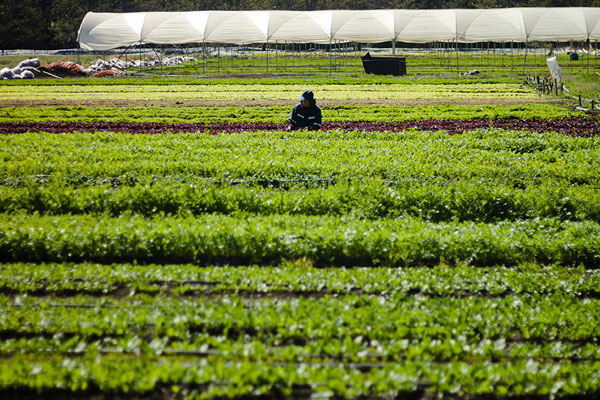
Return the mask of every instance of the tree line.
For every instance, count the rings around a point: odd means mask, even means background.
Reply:
[[[458,8],[548,7],[600,7],[600,0],[430,0],[249,0],[83,0],[76,2],[69,0],[19,0],[0,2],[0,37],[0,50],[17,49],[53,49],[78,47],[77,40],[77,32],[85,14],[90,11],[99,12],[179,11],[206,10],[311,10],[334,9],[433,9]]]

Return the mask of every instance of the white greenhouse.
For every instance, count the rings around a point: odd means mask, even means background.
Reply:
[[[130,46],[138,43],[153,44],[215,43],[242,44],[278,42],[317,43],[328,43],[332,41],[346,41],[368,43],[391,41],[421,43],[441,41],[476,42],[490,41],[495,42],[570,41],[598,41],[600,37],[600,8],[509,8],[505,9],[393,10],[337,10],[315,11],[207,11],[116,13],[89,13],[85,16],[78,33],[78,40],[82,48],[90,50],[104,50]]]
[[[513,43],[527,50],[533,42],[579,42],[586,52],[600,39],[600,8],[577,8],[448,9],[434,10],[334,10],[310,11],[216,11],[158,12],[116,13],[87,13],[83,20],[78,33],[78,40],[81,48],[92,51],[105,51],[115,49],[126,49],[133,46],[201,46],[205,53],[206,47],[262,45],[262,50],[276,48],[288,44],[314,44],[313,48],[324,46],[329,49],[330,63],[332,47],[343,43],[391,43],[392,54],[396,53],[396,43],[420,44],[424,45],[436,43],[445,49],[456,48],[458,65],[458,46],[476,46],[480,43],[496,43],[506,46],[510,43],[511,55]],[[269,61],[267,53],[267,71]]]

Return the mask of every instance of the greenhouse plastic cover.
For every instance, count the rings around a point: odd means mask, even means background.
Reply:
[[[483,41],[508,42],[589,40],[596,41],[600,38],[600,8],[522,8],[488,9],[402,10],[335,10],[313,11],[198,11],[176,12],[102,13],[87,12],[79,29],[78,38],[81,47],[90,50],[104,50],[128,46],[139,43],[158,44],[211,43],[238,44],[281,42],[328,43],[335,41],[349,41],[365,43],[392,41],[423,43],[437,41],[479,42]]]

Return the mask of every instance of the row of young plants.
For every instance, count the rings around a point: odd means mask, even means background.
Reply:
[[[181,85],[216,86],[225,84],[230,85],[252,86],[259,85],[283,85],[298,84],[299,80],[303,83],[312,87],[322,84],[335,85],[344,85],[377,84],[381,85],[396,84],[410,85],[414,83],[434,85],[442,85],[478,83],[491,84],[518,84],[524,82],[523,78],[508,74],[497,73],[493,74],[483,74],[467,76],[457,76],[453,73],[439,74],[412,74],[401,77],[386,75],[360,74],[341,74],[331,75],[327,72],[319,75],[305,75],[301,77],[280,76],[262,77],[258,74],[256,77],[248,76],[241,79],[237,77],[202,77],[197,75],[193,76],[159,76],[145,75],[129,76],[125,79],[47,79],[25,80],[6,80],[2,82],[3,86],[124,86],[177,86]]]
[[[413,130],[398,132],[339,131],[319,132],[258,132],[229,135],[184,134],[136,135],[103,132],[56,135],[34,133],[0,136],[0,182],[10,184],[27,179],[65,177],[71,182],[86,184],[113,180],[122,184],[142,183],[164,178],[192,182],[205,178],[226,182],[242,181],[247,182],[323,181],[366,178],[411,183],[439,183],[478,180],[496,185],[523,187],[556,182],[559,186],[582,185],[598,186],[599,180],[596,170],[600,138],[577,138],[554,133],[486,129],[450,136],[444,132],[424,132]]]
[[[347,216],[242,216],[205,215],[187,218],[158,216],[150,219],[134,216],[121,216],[117,218],[84,216],[57,216],[1,215],[0,220],[0,253],[3,261],[62,262],[73,261],[167,263],[206,263],[275,264],[284,259],[306,258],[320,265],[376,265],[397,266],[417,264],[436,265],[442,257],[452,263],[466,263],[474,265],[515,264],[526,262],[552,263],[593,268],[600,266],[600,225],[590,221],[570,222],[553,219],[538,219],[487,224],[468,222],[433,223],[411,218],[365,220]]]
[[[355,218],[375,219],[411,216],[434,222],[453,221],[497,222],[541,218],[555,218],[563,220],[600,222],[600,194],[596,186],[580,185],[557,187],[553,181],[539,186],[530,185],[520,188],[498,182],[477,179],[463,180],[456,183],[391,183],[376,179],[352,181],[325,181],[320,184],[295,182],[278,183],[270,182],[236,185],[203,181],[182,183],[165,179],[150,183],[116,186],[109,182],[103,185],[69,184],[68,179],[51,179],[39,183],[32,179],[8,185],[0,185],[0,213],[13,214],[75,215],[80,214],[104,215],[113,217],[128,214],[150,217],[158,215],[186,216],[209,214],[235,215],[239,214],[268,215],[282,214],[295,215],[322,215],[337,216],[350,215]]]
[[[452,134],[460,134],[470,131],[485,129],[523,130],[535,133],[553,132],[576,137],[593,137],[600,136],[600,123],[597,119],[582,117],[566,117],[557,119],[510,119],[490,120],[486,119],[456,120],[432,120],[384,122],[352,121],[326,122],[322,124],[322,131],[328,131],[335,130],[339,131],[400,132],[408,130],[433,131],[441,131]],[[287,123],[259,122],[186,123],[167,123],[107,122],[98,122],[62,121],[60,122],[0,122],[0,134],[15,134],[31,132],[57,133],[90,132],[115,132],[135,134],[194,133],[199,134],[214,133],[246,133],[260,131],[287,131]]]
[[[0,343],[0,354],[4,357],[26,354],[42,359],[52,354],[68,357],[90,358],[94,356],[113,354],[134,355],[152,360],[159,356],[178,358],[186,357],[191,363],[208,358],[238,361],[241,355],[256,361],[297,364],[307,363],[342,362],[351,367],[377,367],[409,361],[416,362],[434,362],[439,364],[485,360],[492,362],[507,361],[534,360],[557,365],[570,362],[575,363],[600,361],[600,348],[594,343],[581,344],[560,340],[543,343],[535,341],[515,341],[502,339],[485,339],[474,341],[463,336],[455,338],[432,338],[426,336],[420,339],[390,338],[368,339],[360,336],[339,338],[303,338],[296,337],[292,340],[284,339],[268,333],[254,332],[261,337],[245,335],[242,339],[196,332],[180,338],[176,329],[169,332],[172,336],[154,336],[150,333],[131,332],[124,326],[125,334],[107,335],[90,337],[61,333],[46,337],[42,336],[17,339],[10,338]],[[83,325],[94,321],[81,321]]]
[[[550,296],[543,294],[522,294],[503,297],[461,297],[409,295],[402,293],[391,293],[387,295],[340,295],[317,298],[303,297],[283,298],[273,295],[256,298],[246,295],[227,294],[190,299],[161,296],[149,299],[130,294],[116,305],[88,297],[80,297],[74,302],[70,300],[2,296],[3,313],[0,317],[0,331],[4,340],[15,339],[9,343],[13,346],[26,345],[28,338],[68,339],[74,336],[93,341],[107,337],[145,338],[149,344],[156,338],[175,342],[195,339],[205,340],[203,335],[209,335],[217,342],[221,337],[241,341],[255,338],[271,346],[295,344],[324,347],[319,350],[313,348],[310,354],[353,358],[361,351],[362,361],[369,361],[372,354],[377,358],[388,360],[427,357],[427,345],[411,355],[410,341],[433,342],[429,359],[441,361],[456,359],[471,361],[480,356],[493,359],[501,358],[507,343],[533,342],[538,350],[544,345],[559,341],[569,342],[574,350],[583,350],[576,357],[596,358],[600,355],[597,342],[600,332],[599,299],[584,299],[558,292]],[[478,345],[484,339],[505,342],[497,354],[480,353]],[[545,358],[564,358],[560,342],[557,349],[547,346]],[[335,346],[336,340],[343,343],[344,339],[357,340],[355,348],[346,351]],[[369,343],[374,340],[403,347],[379,349]],[[446,345],[456,342],[451,348],[436,347],[435,340],[444,340]],[[86,301],[85,306],[77,306],[76,301]],[[286,355],[272,354],[274,358]]]
[[[297,82],[292,84],[250,85],[243,84],[193,85],[178,85],[171,88],[160,85],[120,85],[100,86],[96,85],[84,86],[0,86],[0,101],[11,101],[25,99],[31,100],[67,100],[71,101],[84,100],[159,100],[163,101],[192,100],[265,100],[288,99],[293,102],[306,88],[306,84]],[[457,81],[453,84],[445,85],[435,85],[413,82],[408,85],[400,83],[376,84],[365,83],[357,84],[321,84],[314,88],[318,99],[336,100],[342,102],[351,99],[441,99],[449,100],[456,99],[537,99],[536,91],[522,84],[506,83],[462,82]]]
[[[348,294],[336,296],[280,298],[270,290],[273,298],[231,294],[187,299],[171,293],[155,297],[131,291],[121,297],[107,296],[32,297],[27,295],[0,295],[0,331],[3,338],[0,351],[7,361],[0,368],[0,390],[8,394],[67,395],[122,394],[150,395],[155,393],[206,398],[253,396],[335,397],[421,395],[423,391],[463,396],[476,395],[596,395],[599,376],[589,371],[596,371],[600,354],[596,341],[600,316],[597,298],[578,299],[577,286],[593,283],[595,271],[521,265],[519,270],[492,268],[478,271],[468,267],[423,269],[313,269],[304,260],[277,270],[279,279],[287,282],[321,274],[329,285],[344,282],[359,286],[377,282],[384,285],[409,279],[418,285],[420,275],[429,274],[432,280],[464,285],[491,280],[518,284],[521,272],[528,277],[533,288],[541,277],[553,277],[565,290],[556,290],[553,294],[532,292],[496,297],[468,297],[426,296],[391,290],[373,295]],[[254,267],[201,268],[192,266],[64,265],[2,264],[2,271],[59,279],[66,274],[85,280],[91,276],[101,277],[101,269],[135,279],[163,279],[173,268],[179,277],[220,280],[244,290],[244,278],[260,272],[264,281],[272,281],[274,268]],[[16,276],[2,275],[1,282],[12,281]]]
[[[0,351],[8,357],[9,366],[0,373],[2,388],[19,388],[44,392],[59,389],[71,392],[146,393],[161,387],[161,383],[180,386],[199,383],[198,394],[208,397],[216,396],[207,386],[222,387],[225,394],[240,395],[235,391],[230,391],[235,381],[251,394],[270,393],[279,387],[269,380],[258,385],[251,374],[221,376],[216,372],[221,364],[237,365],[240,370],[263,365],[286,366],[289,370],[280,378],[310,386],[311,393],[325,387],[332,391],[331,396],[353,397],[357,394],[383,395],[370,384],[356,392],[353,385],[332,375],[324,381],[310,374],[303,382],[294,381],[295,373],[312,367],[350,370],[362,376],[397,368],[406,376],[412,365],[420,365],[419,374],[410,380],[415,385],[440,393],[513,395],[536,394],[596,394],[598,377],[594,373],[599,353],[595,339],[598,335],[598,300],[580,301],[567,295],[515,296],[500,299],[480,298],[433,298],[398,294],[387,296],[354,296],[328,297],[318,300],[303,298],[290,300],[268,299],[249,301],[247,297],[228,296],[200,301],[133,296],[121,301],[98,301],[98,297],[40,300],[28,297],[0,297],[0,304],[3,309],[0,326],[4,339]],[[183,363],[188,371],[194,365],[213,369],[212,374],[199,381],[189,381],[181,376],[146,381],[139,376],[139,371],[108,383],[113,373],[123,373],[114,367],[116,358],[126,363],[134,358],[147,368],[174,363]],[[382,375],[377,386],[393,393],[394,376]],[[564,374],[569,377],[568,384],[555,385]],[[90,362],[96,364],[93,372],[85,370]],[[415,392],[419,388],[411,387],[401,391]],[[82,302],[88,307],[75,307]]]
[[[187,264],[150,265],[75,263],[14,263],[2,264],[0,275],[0,292],[17,295],[48,296],[62,296],[70,294],[92,294],[104,297],[101,302],[91,302],[102,306],[118,305],[122,297],[134,293],[144,293],[150,295],[188,296],[239,293],[274,295],[285,294],[291,296],[323,296],[329,294],[376,294],[384,296],[395,293],[416,294],[427,296],[477,296],[486,295],[500,297],[526,293],[549,295],[560,293],[583,298],[596,298],[600,296],[599,271],[553,265],[521,264],[513,268],[498,266],[474,268],[462,264],[451,266],[444,264],[431,267],[394,268],[372,267],[345,268],[341,267],[315,268],[309,260],[301,259],[293,261],[286,261],[277,266],[202,266]],[[76,304],[72,298],[69,303]]]
[[[337,398],[423,396],[425,392],[460,395],[530,396],[534,395],[547,396],[586,394],[592,398],[597,395],[599,362],[590,362],[553,364],[529,360],[494,362],[485,361],[440,363],[411,361],[388,364],[380,368],[356,367],[334,362],[293,364],[264,362],[264,360],[241,359],[237,361],[227,361],[217,358],[193,361],[160,357],[152,359],[141,359],[135,356],[110,355],[91,359],[70,358],[55,356],[34,360],[26,356],[17,356],[0,365],[0,385],[7,387],[18,383],[24,394],[47,393],[58,395],[72,393],[93,395],[99,391],[110,394],[172,395],[192,399],[254,397],[265,396],[303,398]]]
[[[371,339],[362,336],[326,337],[303,338],[297,331],[295,337],[289,338],[254,330],[252,336],[240,334],[240,338],[226,338],[213,329],[214,335],[197,332],[191,334],[182,332],[177,327],[165,329],[160,333],[151,328],[145,332],[133,332],[126,326],[120,326],[116,330],[124,330],[125,334],[81,336],[68,333],[18,339],[8,338],[0,346],[0,354],[5,358],[28,354],[32,360],[45,358],[51,355],[84,359],[113,354],[132,355],[151,361],[158,357],[183,358],[192,363],[207,359],[234,362],[249,361],[291,365],[339,363],[351,368],[379,368],[396,363],[419,362],[442,364],[461,362],[471,363],[481,361],[495,362],[528,360],[558,367],[562,365],[598,362],[600,350],[594,343],[578,344],[568,341],[548,341],[544,344],[537,340],[516,342],[502,338],[475,340],[460,335],[460,328],[456,338],[429,336],[425,334],[419,339],[398,338],[394,339],[385,338]],[[84,319],[79,322],[85,326],[95,323]],[[418,333],[427,332],[427,328],[421,327]],[[68,313],[62,314],[58,317],[69,317]],[[123,318],[128,317],[121,313],[117,313]],[[93,324],[89,331],[95,330]],[[96,326],[95,332],[101,332]]]
[[[102,122],[146,122],[181,123],[200,122],[205,123],[242,122],[286,122],[294,101],[290,101],[290,106],[208,107],[169,107],[147,106],[142,107],[68,106],[22,107],[8,107],[0,108],[0,122],[52,122],[61,121]],[[499,105],[492,104],[472,105],[449,104],[439,105],[415,105],[397,106],[375,105],[327,105],[321,106],[324,121],[338,122],[353,121],[387,122],[396,121],[409,121],[450,119],[454,120],[558,118],[581,116],[586,115],[581,111],[570,109],[562,105],[539,103]]]

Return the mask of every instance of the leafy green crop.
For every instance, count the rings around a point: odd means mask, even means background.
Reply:
[[[75,106],[57,106],[53,107],[14,107],[0,108],[0,121],[7,122],[76,121],[97,122],[101,121],[124,122],[160,122],[175,123],[198,122],[208,123],[245,121],[250,122],[286,122],[289,115],[291,106],[249,107],[160,107],[153,106],[137,107],[97,107]],[[368,106],[338,105],[321,107],[324,120],[334,122],[339,121],[360,120],[380,122],[437,119],[504,119],[527,118],[555,118],[584,115],[581,111],[573,111],[561,106],[536,103],[517,105],[482,105],[472,106],[451,104],[430,106]]]
[[[25,180],[67,179],[72,184],[106,183],[125,184],[148,183],[165,178],[193,183],[206,178],[222,182],[255,183],[259,181],[276,183],[372,179],[403,183],[435,183],[445,185],[463,180],[522,188],[544,184],[567,186],[589,185],[597,188],[596,155],[600,140],[596,138],[576,138],[550,133],[508,132],[493,129],[475,131],[461,135],[449,136],[443,132],[427,132],[409,131],[392,133],[388,132],[261,132],[217,135],[191,134],[136,135],[112,133],[50,135],[46,134],[9,135],[0,137],[0,178],[7,184]]]
[[[241,292],[249,292],[265,295],[286,294],[291,297],[332,294],[371,294],[385,296],[398,293],[414,295],[460,297],[486,295],[500,297],[511,295],[533,295],[550,296],[557,295],[596,298],[600,292],[599,270],[565,267],[557,265],[520,264],[513,268],[498,266],[474,268],[460,264],[451,267],[444,263],[430,267],[391,268],[377,267],[343,268],[339,267],[315,268],[308,259],[300,259],[275,266],[258,265],[250,266],[201,266],[189,264],[160,264],[138,265],[127,264],[61,263],[47,263],[35,264],[17,263],[3,264],[0,278],[3,292],[37,296],[48,295],[57,296],[73,294],[72,303],[77,303],[79,296],[85,304],[96,304],[96,300],[83,295],[106,296],[101,301],[104,306],[121,304],[118,294],[140,293],[152,295],[186,297],[200,295],[215,297]]]
[[[30,181],[13,186],[0,186],[0,213],[35,213],[51,215],[82,214],[117,216],[129,213],[151,217],[157,215],[178,215],[182,216],[207,214],[242,215],[248,213],[259,215],[287,214],[294,215],[328,215],[332,216],[351,215],[356,217],[370,219],[412,216],[435,222],[454,221],[498,222],[504,220],[543,218],[600,222],[600,195],[595,187],[584,185],[556,189],[552,184],[516,188],[496,182],[485,182],[475,179],[453,184],[384,183],[380,180],[328,181],[321,185],[310,182],[291,182],[275,185],[276,181],[246,185],[241,185],[202,181],[182,183],[165,179],[146,184],[115,186],[109,184],[72,186],[63,180],[52,179],[43,185]]]
[[[116,277],[140,284],[120,294],[109,292],[85,295],[56,291],[54,298],[41,291],[25,291],[17,296],[0,295],[0,355],[6,359],[0,366],[0,386],[5,390],[16,388],[44,393],[124,393],[150,394],[161,390],[191,398],[212,398],[264,394],[302,397],[323,395],[353,398],[358,395],[385,396],[423,392],[470,395],[597,395],[599,348],[596,342],[600,318],[597,298],[581,298],[577,288],[596,280],[597,272],[522,264],[517,270],[498,267],[480,270],[464,267],[450,268],[446,264],[426,269],[315,269],[302,262],[273,267],[209,267],[164,265],[142,266],[127,265],[3,264],[0,282],[6,284],[25,278],[42,284],[47,275],[73,283],[73,293],[86,290],[77,286],[87,281],[114,282]],[[491,296],[481,296],[473,292],[441,292],[426,289],[428,284],[490,289]],[[183,277],[191,284],[220,284],[219,292],[185,293]],[[163,285],[156,297],[143,290],[143,282]],[[515,284],[515,292],[493,292],[493,285]],[[324,294],[322,285],[340,285],[338,295]],[[300,290],[305,285],[304,293],[280,297],[280,290]],[[529,281],[525,293],[518,288],[521,277]],[[549,277],[545,288],[539,277]],[[413,285],[425,291],[406,290]],[[165,286],[170,277],[179,278]],[[375,282],[382,285],[373,293]]]
[[[0,101],[19,100],[23,98],[30,100],[67,100],[71,101],[84,100],[157,100],[166,101],[189,100],[233,100],[237,101],[286,100],[293,102],[306,87],[305,83],[260,85],[237,84],[203,85],[180,85],[165,89],[165,85],[99,85],[77,86],[22,86],[0,85]],[[534,90],[519,84],[499,83],[467,83],[457,82],[449,85],[435,85],[423,83],[413,83],[409,85],[396,83],[383,84],[322,84],[314,88],[319,98],[338,101],[353,99],[446,99],[535,99],[537,95]]]
[[[226,84],[249,85],[283,85],[296,84],[300,81],[307,85],[313,86],[323,84],[351,85],[364,84],[373,84],[386,85],[391,83],[409,85],[416,84],[442,85],[459,83],[470,84],[482,83],[487,84],[518,84],[523,83],[522,77],[491,75],[462,77],[464,76],[445,76],[438,74],[424,75],[412,75],[401,77],[382,75],[372,75],[362,74],[358,76],[356,74],[350,75],[331,76],[327,73],[323,73],[322,76],[296,76],[292,78],[284,76],[272,78],[251,77],[237,78],[209,77],[211,78],[195,76],[186,77],[178,76],[130,76],[125,79],[47,79],[25,80],[11,80],[2,82],[3,86],[99,86],[162,86],[196,85],[215,86]]]
[[[52,134],[29,133],[0,135],[0,397],[91,397],[211,399],[236,398],[371,399],[412,398],[597,398],[600,385],[600,210],[597,137],[573,137],[548,126],[543,133],[485,128],[454,135],[431,126],[432,131],[374,132],[350,127],[324,132],[258,132],[137,135],[105,132]],[[241,99],[254,107],[5,107],[0,110],[0,121],[86,121],[211,122],[284,122],[290,110],[276,105],[297,97],[300,88],[313,87],[332,102],[322,108],[328,121],[392,121],[453,118],[468,119],[550,118],[579,114],[556,105],[533,104],[485,106],[437,105],[415,107],[346,105],[346,97],[458,99],[529,98],[537,96],[516,79],[460,78],[429,81],[430,75],[399,78],[385,77],[230,80],[193,78],[10,82],[0,84],[0,97],[9,102],[57,99],[68,104],[93,99]],[[270,99],[270,107],[255,107],[253,99]]]
[[[308,217],[304,216],[234,217],[208,215],[196,218],[178,218],[158,216],[148,220],[138,217],[96,218],[85,216],[42,217],[32,216],[3,216],[0,220],[0,253],[6,261],[73,261],[88,260],[106,263],[119,262],[194,262],[276,263],[284,259],[307,258],[320,265],[403,265],[436,263],[442,258],[452,262],[464,262],[476,265],[513,264],[524,262],[558,263],[575,266],[581,264],[589,268],[600,266],[600,226],[591,222],[563,222],[552,219],[541,219],[493,224],[459,223],[436,224],[408,218],[367,221],[346,217]]]

